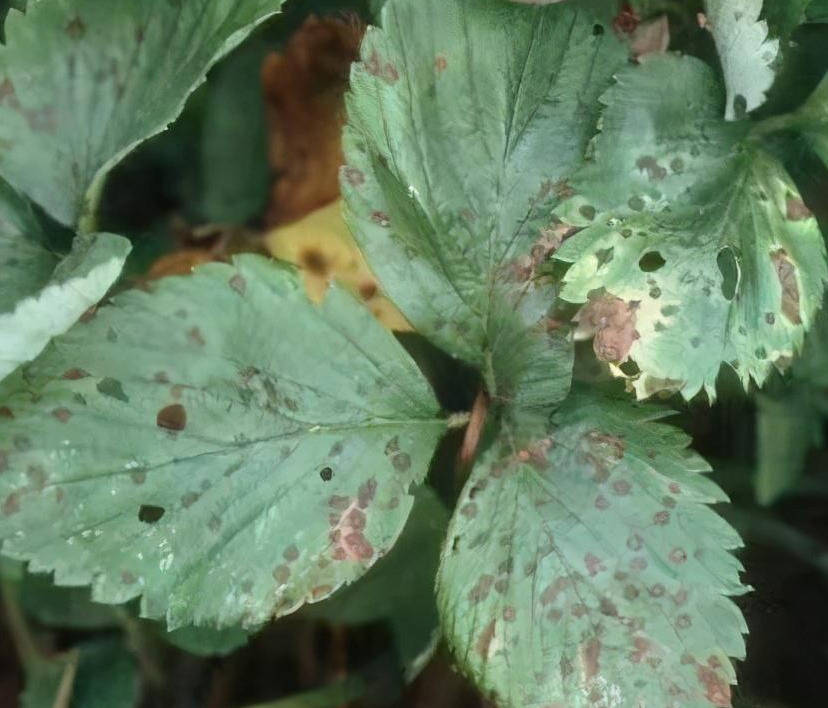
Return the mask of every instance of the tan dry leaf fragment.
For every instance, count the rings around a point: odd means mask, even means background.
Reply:
[[[264,244],[270,254],[277,258],[293,263],[303,270],[306,291],[313,302],[321,302],[332,280],[336,280],[360,297],[380,322],[388,328],[397,331],[412,331],[411,326],[391,302],[380,293],[378,284],[353,240],[342,215],[341,200],[332,203],[314,211],[298,221],[272,229],[264,238]]]
[[[593,347],[598,360],[619,364],[628,360],[631,347],[640,338],[636,328],[636,313],[639,303],[628,303],[616,297],[607,295],[592,300],[579,310],[573,319],[578,325],[574,337],[581,340],[593,337]]]
[[[633,56],[639,59],[651,54],[660,54],[667,51],[670,41],[669,21],[666,14],[652,20],[639,24],[631,35],[631,49]]]
[[[360,43],[364,29],[357,18],[320,18],[310,16],[279,53],[274,52],[267,57],[262,67],[262,83],[266,106],[269,131],[269,160],[276,176],[266,221],[271,226],[293,221],[339,197],[338,172],[344,161],[341,144],[341,133],[345,118],[344,97],[351,63],[358,59]]]
[[[800,311],[800,294],[796,267],[790,260],[787,253],[783,248],[772,252],[771,257],[781,288],[781,309],[784,316],[793,324],[798,325],[802,323]]]

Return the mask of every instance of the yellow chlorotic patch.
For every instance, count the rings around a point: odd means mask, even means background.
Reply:
[[[358,295],[382,324],[393,331],[409,331],[413,329],[396,307],[379,291],[379,286],[352,237],[342,215],[341,200],[337,200],[292,223],[274,228],[264,238],[265,247],[275,257],[297,265],[303,271],[305,287],[309,298],[316,303],[321,302],[330,283],[334,279]]]

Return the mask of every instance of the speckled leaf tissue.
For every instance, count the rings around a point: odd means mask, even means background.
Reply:
[[[756,2],[741,2],[737,18],[721,2],[708,2],[724,76],[695,58],[665,53],[631,64],[628,39],[612,29],[618,3],[608,0],[531,4],[489,0],[389,0],[352,70],[342,183],[348,223],[383,288],[412,325],[439,347],[479,370],[491,403],[486,435],[450,523],[436,579],[442,632],[462,670],[504,708],[674,708],[731,705],[732,658],[744,657],[745,622],[730,597],[742,593],[737,535],[708,505],[726,500],[683,434],[662,421],[662,408],[571,386],[573,336],[549,314],[556,299],[581,305],[573,331],[594,338],[596,354],[642,398],[666,391],[714,396],[718,369],[730,364],[748,385],[796,354],[815,316],[828,273],[821,233],[783,166],[763,148],[746,113],[760,105],[773,78],[775,50]],[[114,297],[59,337],[83,309],[9,356],[11,374],[0,384],[0,533],[3,553],[66,585],[92,584],[94,600],[114,604],[140,597],[141,613],[174,627],[257,627],[356,580],[394,546],[437,444],[450,422],[409,354],[348,293],[334,286],[319,306],[309,302],[293,270],[258,256],[244,256]],[[0,171],[4,178],[0,254],[28,263],[0,293],[2,311],[15,311],[15,295],[44,299],[53,268],[27,198],[67,225],[86,223],[105,171],[136,143],[166,125],[208,66],[281,3],[180,0],[101,7],[92,0],[54,0],[13,16],[0,57]],[[824,156],[828,138],[825,83],[789,123]],[[63,65],[62,91],[41,93],[14,73],[36,48]],[[164,89],[148,66],[182,56],[193,64]],[[125,40],[112,77],[100,75],[95,47],[112,48],[115,35]],[[118,266],[87,297],[97,301],[117,274]],[[548,266],[555,258],[569,270],[557,285]],[[78,266],[80,275],[98,273],[98,255]]]

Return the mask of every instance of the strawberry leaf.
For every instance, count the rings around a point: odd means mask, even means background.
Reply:
[[[170,631],[184,625],[251,628],[326,596],[358,577],[392,546],[414,502],[408,487],[423,478],[436,441],[447,426],[424,379],[400,345],[352,296],[334,288],[319,308],[308,301],[295,273],[257,256],[239,257],[233,265],[206,265],[192,276],[162,279],[151,293],[128,291],[51,344],[42,356],[0,385],[6,418],[0,427],[0,531],[5,556],[28,561],[31,572],[54,571],[57,585],[91,584],[94,601],[119,604],[141,595],[141,615],[165,620]]]
[[[208,69],[243,40],[252,28],[279,10],[283,0],[146,0],[137,3],[132,0],[54,0],[30,4],[25,15],[12,9],[5,22],[6,44],[0,48],[0,172],[8,181],[46,209],[55,218],[67,225],[94,221],[94,208],[107,172],[139,143],[163,130],[180,113],[188,95],[202,82]]]
[[[683,706],[730,706],[730,685],[736,678],[729,657],[743,657],[745,622],[728,595],[742,593],[739,562],[726,550],[742,545],[736,533],[706,505],[726,499],[722,492],[702,474],[710,469],[700,457],[686,450],[688,438],[672,427],[655,423],[665,412],[575,392],[563,405],[546,435],[517,450],[506,436],[496,441],[474,468],[451,521],[438,578],[438,604],[445,634],[465,672],[504,708],[527,706]]]
[[[597,14],[574,3],[537,7],[482,0],[392,0],[383,7],[382,30],[369,29],[362,47],[362,61],[353,68],[345,134],[346,165],[341,180],[351,227],[375,275],[414,328],[450,353],[480,368],[493,397],[541,407],[553,405],[567,393],[572,355],[547,314],[555,294],[538,275],[538,269],[564,236],[549,215],[569,189],[567,179],[580,164],[598,117],[599,97],[628,56],[628,49],[609,27],[615,2],[597,3],[606,10]]]
[[[719,88],[709,68],[696,58],[664,55],[618,73],[618,83],[604,97],[607,106],[591,164],[572,182],[580,194],[558,212],[562,219],[586,228],[565,243],[556,257],[574,263],[566,274],[562,298],[588,304],[579,317],[585,333],[594,335],[598,357],[618,365],[632,358],[641,373],[634,375],[636,393],[642,398],[660,391],[679,391],[688,399],[704,388],[712,399],[721,362],[730,363],[746,386],[751,378],[762,384],[775,363],[782,366],[798,351],[820,305],[828,270],[823,239],[817,224],[782,165],[748,136],[748,124],[723,122]],[[578,215],[578,205],[587,202],[600,212],[591,223]]]

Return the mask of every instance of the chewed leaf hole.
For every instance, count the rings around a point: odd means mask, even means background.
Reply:
[[[139,509],[138,516],[139,520],[145,523],[154,524],[162,518],[165,512],[163,507],[152,505],[141,505]]]
[[[644,272],[655,272],[664,266],[666,262],[658,251],[649,251],[643,255],[639,261],[639,268]]]
[[[730,302],[735,296],[739,278],[739,267],[733,250],[728,247],[724,247],[719,253],[717,257],[717,264],[722,276],[722,282],[721,287],[723,296]]]

